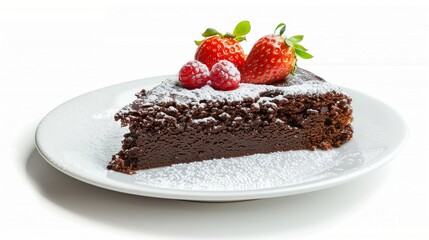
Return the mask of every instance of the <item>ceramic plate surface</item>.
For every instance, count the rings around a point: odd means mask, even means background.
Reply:
[[[49,113],[39,124],[36,134],[36,146],[43,157],[53,166],[67,175],[93,185],[112,190],[131,194],[163,198],[203,201],[235,201],[283,196],[313,191],[341,184],[381,166],[397,154],[407,135],[407,128],[401,116],[390,107],[374,98],[351,89],[343,88],[353,98],[354,118],[354,138],[340,148],[328,151],[295,151],[260,154],[245,157],[206,161],[188,164],[180,164],[168,167],[139,171],[134,175],[127,175],[108,170],[106,166],[113,154],[117,153],[120,148],[123,135],[129,129],[120,127],[119,123],[113,120],[113,115],[121,108],[135,99],[134,94],[143,88],[149,89],[162,81],[166,76],[162,76],[128,82],[100,89],[77,97],[61,105]]]

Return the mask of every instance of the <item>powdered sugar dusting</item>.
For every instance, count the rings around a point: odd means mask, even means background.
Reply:
[[[239,80],[238,78],[240,77],[240,73],[236,67],[230,62],[226,60],[221,60],[213,66],[212,70],[213,72],[213,69],[220,68],[223,74],[225,75],[227,74],[233,77],[234,78]],[[223,71],[224,70],[226,71]]]
[[[322,80],[320,78],[309,72],[298,68],[294,76],[290,75],[287,78],[287,84],[283,86],[266,85],[250,84],[242,83],[238,89],[230,91],[219,91],[214,89],[208,85],[198,89],[187,89],[181,86],[176,76],[170,77],[148,92],[147,97],[137,100],[142,103],[155,101],[168,102],[174,101],[180,104],[186,104],[193,103],[198,104],[202,101],[240,101],[246,98],[255,98],[259,97],[259,93],[263,92],[276,90],[282,92],[282,94],[276,97],[280,98],[286,95],[320,95],[329,92],[335,92],[344,94],[340,88]],[[265,97],[262,102],[269,103],[276,98]]]
[[[345,150],[315,151],[302,150],[298,151],[276,152],[268,154],[257,154],[248,156],[233,158],[209,160],[201,162],[195,162],[187,164],[179,164],[167,167],[138,171],[135,177],[135,183],[155,187],[199,191],[234,191],[263,189],[277,187],[282,187],[295,184],[319,180],[335,176],[339,173],[344,172],[344,169],[351,169],[358,167],[364,163],[364,159],[361,151],[343,151]],[[384,150],[380,148],[368,148],[364,152],[376,155]]]
[[[215,119],[214,118],[210,116],[210,117],[203,118],[199,119],[193,119],[192,122],[195,123],[208,122],[212,122],[217,120]]]

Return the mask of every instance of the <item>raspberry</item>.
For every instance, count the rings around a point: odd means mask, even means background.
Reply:
[[[194,60],[187,63],[180,69],[179,74],[179,80],[183,85],[185,87],[191,89],[198,88],[202,87],[207,84],[210,75],[209,70],[206,65],[196,60]]]
[[[226,60],[221,60],[212,67],[210,74],[211,85],[214,89],[227,91],[228,90],[233,90],[238,88],[239,86],[240,80],[241,78],[240,73],[236,67],[235,68],[234,64]]]

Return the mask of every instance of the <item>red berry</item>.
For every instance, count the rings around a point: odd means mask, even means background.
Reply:
[[[313,57],[311,54],[307,53],[307,49],[298,43],[303,40],[303,35],[298,35],[287,38],[283,36],[286,26],[283,22],[277,26],[276,30],[280,29],[279,34],[272,34],[263,37],[256,42],[243,65],[240,69],[242,76],[242,82],[251,83],[257,83],[264,84],[276,82],[286,78],[289,73],[294,73],[296,67],[297,57],[298,56],[304,59],[308,59]]]
[[[206,65],[198,61],[194,60],[187,62],[180,70],[179,73],[179,80],[183,85],[185,87],[191,89],[203,87],[205,85],[206,85],[209,79],[210,72]]]
[[[205,38],[201,41],[195,41],[198,47],[198,48],[195,54],[195,59],[207,65],[207,67],[211,70],[214,64],[215,64],[221,60],[227,60],[234,64],[237,68],[241,67],[244,63],[246,56],[242,48],[239,43],[240,42],[246,39],[246,35],[251,31],[250,21],[245,20],[238,23],[232,33],[227,33],[223,34],[212,28],[207,28],[205,32],[201,35]]]
[[[280,36],[272,34],[263,37],[257,41],[250,52],[244,65],[240,70],[242,74],[242,81],[248,83],[253,83],[266,84],[282,80],[294,69],[296,61],[294,49],[286,44],[284,38]]]
[[[237,68],[244,64],[245,58],[245,54],[242,48],[236,39],[217,36],[213,36],[204,40],[199,46],[197,50],[195,55],[195,59],[198,60],[207,65],[210,70],[213,66],[215,64],[221,60],[227,60],[234,64]]]
[[[233,63],[230,62],[225,60],[221,60],[212,67],[210,74],[211,85],[214,89],[221,90],[233,90],[238,88],[239,86],[240,80],[241,78],[240,73]]]

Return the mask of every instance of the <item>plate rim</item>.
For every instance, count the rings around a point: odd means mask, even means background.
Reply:
[[[95,92],[136,82],[150,79],[163,78],[171,75],[163,75],[133,80],[116,84],[93,90],[72,98],[60,104],[46,114],[41,120],[36,128],[35,137],[35,146],[40,155],[52,166],[61,172],[73,178],[91,185],[118,192],[141,196],[171,199],[198,201],[207,201],[212,202],[246,200],[268,198],[294,195],[328,188],[348,182],[366,174],[384,165],[392,160],[404,147],[409,137],[409,129],[405,120],[397,110],[382,100],[369,94],[343,86],[337,85],[346,92],[351,91],[378,102],[389,110],[389,112],[394,113],[398,122],[403,126],[403,137],[394,148],[385,155],[373,163],[346,174],[340,175],[324,179],[295,184],[288,186],[246,190],[211,191],[189,190],[183,190],[141,185],[136,186],[128,185],[119,182],[108,181],[109,185],[93,178],[90,178],[83,174],[79,174],[61,167],[55,164],[55,160],[50,158],[43,150],[40,143],[40,132],[41,126],[47,118],[49,116],[66,104],[76,99]]]

